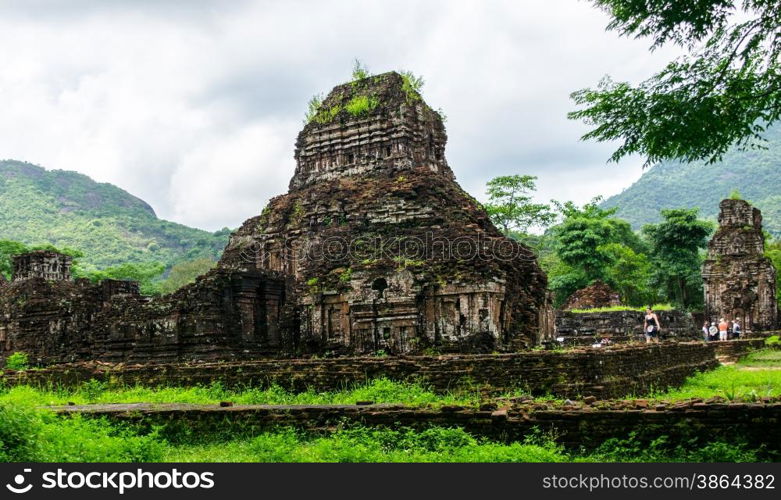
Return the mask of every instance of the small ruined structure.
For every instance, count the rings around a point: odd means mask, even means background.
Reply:
[[[233,235],[217,268],[173,294],[153,299],[141,296],[134,282],[70,280],[70,258],[49,252],[36,252],[16,258],[13,282],[0,287],[0,357],[24,350],[39,364],[84,360],[135,362],[289,357],[312,354],[413,353],[432,348],[442,351],[473,352],[510,351],[535,346],[552,335],[553,317],[546,289],[548,282],[530,249],[500,234],[480,205],[458,186],[444,156],[446,137],[442,119],[398,73],[388,73],[341,85],[332,91],[297,138],[295,156],[297,164],[288,194],[273,199],[262,214],[249,220]]]
[[[590,285],[573,293],[567,300],[562,308],[563,310],[584,309],[589,309],[618,306],[622,305],[619,294],[613,290],[610,286],[600,280],[598,280]]]
[[[770,259],[764,256],[764,242],[761,212],[743,200],[724,199],[720,204],[719,228],[709,244],[707,257],[702,270],[705,299],[705,318],[713,322],[721,318],[740,321],[744,331],[772,330],[777,326],[776,271]]]
[[[13,262],[13,280],[21,280],[35,278],[51,281],[67,281],[71,279],[71,273],[72,257],[51,251],[42,251],[35,251],[14,257]]]

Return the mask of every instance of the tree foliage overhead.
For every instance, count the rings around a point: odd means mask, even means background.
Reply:
[[[592,0],[594,4],[606,11],[612,18],[608,28],[624,35],[652,39],[652,49],[669,42],[683,47],[689,54],[670,63],[658,73],[638,85],[603,79],[596,89],[587,88],[574,92],[571,98],[582,108],[569,114],[570,118],[583,120],[594,128],[582,137],[602,141],[622,141],[610,159],[615,162],[630,154],[645,155],[647,165],[668,159],[717,161],[732,145],[745,149],[760,144],[764,130],[781,117],[781,0]]]
[[[545,227],[551,224],[557,216],[551,209],[550,205],[533,203],[531,195],[536,189],[535,181],[537,177],[528,175],[511,175],[495,177],[487,183],[487,193],[490,199],[484,206],[494,224],[507,233],[513,231],[525,233],[532,227]]]

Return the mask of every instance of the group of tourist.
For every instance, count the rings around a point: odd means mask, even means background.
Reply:
[[[705,321],[702,328],[704,341],[714,341],[718,340],[723,341],[740,338],[741,330],[741,326],[739,320],[730,321],[724,318],[721,318],[718,323]]]
[[[718,323],[705,321],[702,328],[703,337],[705,341],[724,341],[741,338],[741,326],[738,319],[732,320],[721,318]],[[646,339],[646,343],[659,342],[659,333],[661,326],[659,319],[656,313],[649,307],[646,311],[644,319],[643,329]]]

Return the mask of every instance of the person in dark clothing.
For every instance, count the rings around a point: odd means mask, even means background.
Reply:
[[[659,333],[661,326],[657,315],[653,311],[651,307],[649,307],[646,312],[644,319],[644,323],[643,328],[646,340],[646,343],[659,342]]]

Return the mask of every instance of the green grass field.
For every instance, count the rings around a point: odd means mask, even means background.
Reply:
[[[703,372],[689,378],[685,384],[680,388],[657,393],[652,396],[656,399],[670,400],[700,398],[705,399],[717,396],[731,400],[754,401],[762,397],[776,397],[781,396],[781,351],[775,350],[763,350],[751,354],[735,365],[723,366],[708,372]]]
[[[663,435],[650,445],[637,443],[630,439],[613,439],[588,452],[564,450],[548,436],[534,436],[526,441],[508,444],[477,438],[460,429],[434,427],[424,430],[349,427],[327,434],[308,433],[285,428],[259,434],[238,433],[217,436],[189,435],[164,439],[158,428],[150,432],[100,419],[62,418],[37,406],[68,404],[149,402],[214,403],[227,400],[240,404],[352,404],[359,401],[416,405],[479,404],[479,394],[472,392],[437,394],[420,384],[404,384],[382,379],[352,389],[334,392],[292,394],[278,387],[229,391],[217,383],[206,387],[178,388],[108,388],[97,382],[87,383],[76,389],[37,389],[27,386],[0,389],[0,457],[1,461],[172,462],[471,462],[587,462],[664,461],[731,462],[756,461],[764,458],[759,451],[749,449],[739,443],[693,443],[685,448],[668,446]],[[781,396],[781,351],[766,350],[752,354],[739,363],[692,376],[683,387],[654,394],[653,398],[667,400],[721,396],[731,400],[754,400],[763,396]]]

